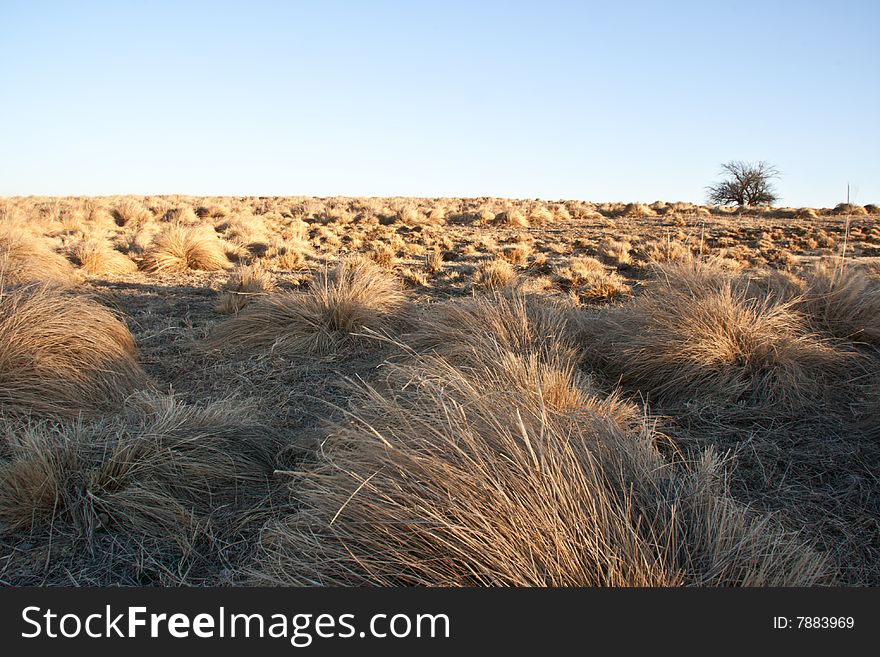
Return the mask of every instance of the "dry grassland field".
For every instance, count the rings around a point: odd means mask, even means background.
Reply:
[[[627,204],[455,198],[155,197],[0,198],[0,582],[5,585],[210,585],[623,586],[880,585],[880,219],[877,206],[737,211],[682,203]]]

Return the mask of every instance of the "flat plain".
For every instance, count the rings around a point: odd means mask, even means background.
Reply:
[[[127,585],[706,586],[880,584],[880,216],[876,207],[726,209],[682,203],[636,204],[494,199],[128,196],[0,199],[0,582],[9,585]]]

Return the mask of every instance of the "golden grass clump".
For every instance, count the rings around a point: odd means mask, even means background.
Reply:
[[[625,205],[621,203],[609,203],[608,202],[597,205],[595,209],[600,212],[603,216],[608,217],[619,216],[624,209]]]
[[[559,204],[552,209],[555,221],[562,222],[566,222],[571,221],[572,215],[567,207],[563,204]]]
[[[442,225],[446,223],[448,214],[447,208],[440,206],[435,206],[430,209],[427,214],[427,222],[432,225]]]
[[[537,296],[531,296],[515,291],[507,294],[497,294],[492,298],[484,296],[440,304],[421,317],[416,330],[404,338],[403,350],[411,355],[420,353],[423,361],[429,357],[440,358],[439,369],[444,370],[448,364],[480,374],[484,392],[490,387],[500,394],[512,389],[521,391],[533,401],[558,411],[586,410],[624,422],[632,422],[639,412],[634,405],[622,402],[616,395],[604,398],[594,389],[592,379],[579,371],[579,364],[583,359],[568,308]]]
[[[492,345],[493,349],[483,355],[477,370],[485,390],[491,389],[500,394],[510,390],[520,391],[534,404],[542,405],[553,411],[564,412],[586,410],[622,421],[631,420],[637,413],[636,407],[620,401],[616,397],[608,398],[602,396],[593,389],[591,379],[581,374],[571,362],[563,362],[550,358],[545,354],[531,354],[525,357],[506,350],[499,345]],[[424,361],[431,362],[430,358]]]
[[[540,362],[564,368],[577,366],[583,356],[575,334],[570,310],[537,296],[530,296],[515,291],[507,294],[497,292],[490,294],[446,301],[430,308],[419,319],[416,330],[405,338],[407,345],[420,352],[438,354],[453,363],[463,366],[478,366],[500,352],[510,353],[525,359],[536,357]]]
[[[627,203],[621,212],[621,215],[625,217],[633,217],[640,218],[657,216],[657,212],[651,207],[642,203]]]
[[[99,233],[100,227],[87,224],[87,216],[85,212],[82,208],[73,208],[65,207],[60,209],[57,216],[53,218],[51,227],[46,230],[44,234],[48,236],[57,237],[83,236],[88,232],[92,232]]]
[[[138,362],[134,341],[125,324],[106,308],[89,299],[70,297],[50,288],[33,286],[0,292],[0,407],[3,411],[34,415],[76,416],[80,413],[91,414],[111,409],[136,390],[149,387],[151,383]]]
[[[833,388],[833,381],[847,380],[850,367],[855,364],[854,355],[812,333],[803,316],[795,310],[794,302],[781,303],[771,296],[750,293],[747,279],[734,279],[727,272],[693,263],[662,269],[658,280],[648,291],[626,306],[610,308],[597,315],[583,319],[584,347],[609,376],[642,393],[648,400],[674,406],[700,400],[757,406],[767,410],[801,408],[817,400]]]
[[[208,226],[190,226],[171,224],[156,236],[146,250],[142,264],[144,269],[151,272],[181,272],[190,270],[213,271],[228,268],[230,263],[222,242]]]
[[[399,275],[405,284],[412,287],[428,287],[430,283],[427,270],[423,268],[404,267],[399,270]]]
[[[216,348],[227,347],[250,350],[268,349],[296,357],[318,356],[332,358],[344,355],[364,338],[360,334],[366,331],[387,332],[397,327],[402,320],[407,298],[400,280],[364,256],[350,256],[340,261],[334,270],[321,272],[306,290],[272,294],[249,305],[235,316],[218,325],[208,339],[208,346]]]
[[[655,263],[666,263],[689,259],[693,257],[693,253],[688,245],[676,239],[667,238],[658,240],[650,240],[639,247],[639,252],[648,262]]]
[[[179,225],[195,226],[203,223],[201,217],[197,215],[192,207],[186,205],[184,206],[179,206],[168,209],[162,216],[161,221]]]
[[[32,536],[51,531],[58,542],[65,541],[70,548],[53,554],[52,566],[89,576],[89,571],[123,570],[133,582],[146,575],[158,583],[180,583],[189,576],[179,567],[182,558],[195,552],[204,560],[207,551],[221,549],[225,531],[233,531],[266,498],[279,438],[262,423],[253,405],[229,399],[195,407],[156,393],[140,393],[127,400],[122,412],[92,423],[0,422],[0,521],[7,527],[29,532]]]
[[[300,219],[294,218],[285,218],[279,222],[281,226],[281,236],[284,240],[288,240],[296,242],[304,242],[308,241],[309,231],[310,227],[308,223]]]
[[[476,273],[474,284],[479,289],[497,290],[516,285],[519,279],[517,272],[511,264],[505,259],[499,257],[482,263]]]
[[[649,430],[633,431],[596,412],[553,411],[539,382],[525,376],[511,389],[509,380],[495,381],[493,370],[467,371],[434,356],[403,365],[390,365],[377,385],[357,385],[348,414],[327,426],[316,465],[292,474],[291,490],[301,509],[287,518],[267,524],[254,579],[261,583],[309,585],[522,586],[813,585],[830,583],[829,562],[769,518],[753,515],[731,499],[724,486],[723,465],[710,451],[693,463],[667,461],[658,454]]]
[[[632,243],[626,240],[615,240],[611,239],[600,243],[599,248],[600,256],[610,264],[615,265],[628,265],[632,260],[631,255]]]
[[[387,269],[392,269],[397,260],[396,252],[391,245],[382,243],[375,243],[371,248],[367,255],[377,264]]]
[[[224,239],[246,249],[254,255],[263,255],[268,248],[271,241],[268,228],[263,218],[247,214],[238,213],[229,218],[225,218],[215,225],[215,230],[222,233]]]
[[[137,264],[124,254],[112,248],[107,241],[99,240],[85,240],[74,247],[73,254],[82,271],[91,276],[116,275],[122,275],[132,273],[137,270]]]
[[[597,303],[615,301],[631,296],[632,290],[624,278],[615,272],[598,272],[581,279],[568,288],[571,298],[578,303]]]
[[[153,219],[152,213],[139,202],[130,198],[125,198],[115,204],[111,210],[111,213],[117,225],[121,227],[140,226],[150,223]]]
[[[840,203],[831,211],[835,215],[866,216],[869,212],[862,206],[845,203]]]
[[[65,285],[75,282],[76,278],[72,265],[66,258],[54,251],[46,239],[32,235],[21,226],[14,224],[0,225],[0,281],[4,285],[18,285],[38,282]]]
[[[576,257],[568,260],[565,264],[554,269],[554,278],[563,290],[567,290],[574,301],[579,302],[599,302],[616,300],[631,295],[631,290],[625,279],[616,272],[609,272],[601,262],[591,257]]]
[[[276,287],[272,275],[266,271],[258,264],[239,266],[231,273],[226,283],[222,286],[217,303],[217,310],[224,314],[234,314],[256,299],[275,291]]]
[[[607,269],[600,261],[595,258],[587,256],[577,256],[569,259],[562,265],[555,268],[554,271],[558,278],[573,283],[580,279],[584,279],[598,273],[604,273]]]
[[[333,228],[326,226],[318,226],[314,231],[312,241],[316,248],[326,253],[336,251],[342,244],[342,240]]]
[[[806,285],[802,279],[790,271],[765,268],[743,272],[737,277],[732,276],[732,271],[725,272],[736,287],[743,290],[753,298],[766,298],[772,302],[789,303],[798,311]],[[721,259],[714,262],[721,263]],[[721,284],[719,278],[717,284]]]
[[[796,307],[810,318],[818,329],[823,330],[838,338],[880,346],[880,277],[871,275],[865,268],[844,263],[828,264],[819,262],[805,274],[805,290],[802,298],[797,301]]]
[[[109,207],[96,203],[86,203],[83,207],[83,212],[85,216],[85,223],[90,230],[97,231],[105,234],[116,233],[118,228],[113,214]]]
[[[402,206],[397,210],[396,215],[397,221],[405,225],[418,225],[424,222],[424,218],[417,207],[408,204]]]
[[[495,215],[494,221],[502,226],[512,228],[528,228],[530,225],[528,217],[519,209],[514,207],[508,207],[503,211]]]
[[[698,208],[695,204],[688,202],[674,202],[670,204],[671,212],[682,214],[691,214],[696,212]]]
[[[194,211],[197,216],[201,218],[209,218],[216,219],[225,217],[228,213],[228,209],[222,206],[216,205],[201,205],[194,208]]]
[[[594,222],[602,222],[605,220],[605,216],[593,206],[589,205],[584,206],[580,205],[569,209],[573,218],[579,221]]]
[[[532,248],[530,244],[526,243],[521,243],[505,247],[500,254],[500,257],[514,265],[524,265],[527,261],[532,252]]]
[[[791,270],[797,267],[800,261],[797,256],[785,249],[775,249],[765,254],[769,263],[772,263],[773,266],[782,270]]]
[[[555,218],[553,211],[541,204],[538,204],[529,211],[527,223],[530,225],[544,225],[552,223]]]
[[[557,284],[566,289],[580,281],[589,279],[598,275],[602,275],[607,271],[605,266],[593,257],[575,257],[561,263],[552,268],[553,277]]]
[[[423,244],[418,242],[405,242],[402,246],[402,250],[404,258],[413,258],[413,259],[421,257],[425,255],[427,251],[427,247]],[[352,238],[352,248],[359,248],[359,240]]]
[[[496,213],[492,209],[484,207],[479,209],[475,214],[474,224],[478,225],[488,225],[496,220]]]
[[[648,207],[656,213],[661,215],[666,214],[672,210],[670,204],[666,202],[658,200],[650,204]]]
[[[296,240],[276,240],[270,244],[264,255],[261,259],[269,268],[281,271],[296,271],[304,268],[307,263],[307,256],[313,254],[311,246],[304,242]]]
[[[130,231],[117,236],[113,241],[114,247],[131,256],[139,257],[143,255],[149,247],[155,238],[161,231],[160,223],[155,222],[151,222],[139,227],[136,227]]]
[[[424,268],[427,273],[433,275],[442,272],[444,265],[444,259],[443,254],[439,249],[434,249],[424,255]]]
[[[819,247],[823,248],[832,249],[836,246],[837,242],[834,236],[828,234],[825,230],[820,228],[814,231],[813,238]]]

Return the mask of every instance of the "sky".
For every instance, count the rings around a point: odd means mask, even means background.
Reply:
[[[606,201],[705,201],[705,186],[718,179],[721,162],[765,160],[780,169],[780,205],[827,207],[845,201],[848,182],[854,203],[880,203],[880,1],[791,1],[472,1],[176,1],[53,2],[0,0],[0,195],[192,194],[205,195],[489,196]]]

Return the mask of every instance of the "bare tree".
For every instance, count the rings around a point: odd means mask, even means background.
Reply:
[[[780,174],[776,168],[763,161],[752,163],[740,161],[732,161],[721,165],[721,176],[726,174],[727,178],[707,188],[709,202],[724,205],[753,206],[772,205],[779,198],[771,182],[773,178],[778,178]]]

